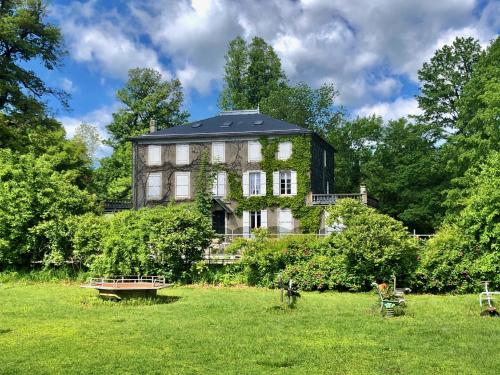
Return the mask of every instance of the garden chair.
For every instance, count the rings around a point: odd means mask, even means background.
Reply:
[[[498,316],[498,313],[495,306],[494,307],[494,302],[495,298],[492,297],[495,296],[500,295],[500,291],[489,291],[488,287],[489,283],[489,281],[484,281],[481,283],[483,283],[485,291],[480,293],[479,296],[479,300],[481,312],[481,316],[482,315]],[[488,305],[487,309],[483,311],[483,304],[486,300],[487,305]]]
[[[403,296],[398,296],[395,294],[392,298],[387,298],[382,291],[382,288],[375,282],[371,283],[376,289],[378,293],[380,300],[380,311],[383,315],[385,310],[385,316],[390,317],[394,317],[394,309],[396,306],[405,307],[406,302]]]

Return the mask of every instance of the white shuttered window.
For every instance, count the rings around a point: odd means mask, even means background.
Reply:
[[[226,183],[226,172],[219,172],[214,179],[213,186],[213,196],[218,197],[225,197],[226,193],[225,191]]]
[[[162,174],[160,173],[150,173],[147,179],[147,199],[150,200],[157,200],[161,198],[161,178]]]
[[[274,171],[273,174],[273,195],[279,196],[280,195],[297,195],[297,175],[296,171]]]
[[[290,142],[280,142],[278,146],[278,155],[277,155],[279,160],[286,160],[290,158],[292,154],[292,143]]]
[[[178,199],[186,199],[190,197],[190,172],[175,172],[175,197]]]
[[[267,228],[267,210],[261,210],[259,211],[243,211],[243,233],[245,237],[249,237],[252,230],[258,228]]]
[[[189,164],[189,145],[187,144],[176,144],[176,164],[179,165],[184,165]]]
[[[212,145],[212,163],[224,163],[225,161],[225,143],[223,142],[213,142]]]
[[[251,162],[259,162],[262,160],[261,151],[261,145],[259,141],[249,141],[248,144],[248,161]]]
[[[148,165],[161,165],[161,146],[157,145],[148,145],[148,150],[147,157]]]
[[[261,196],[266,195],[266,173],[262,171],[253,171],[249,172],[244,172],[242,180],[243,190],[243,196]]]
[[[290,209],[279,209],[278,218],[279,233],[289,233],[293,232],[294,227],[293,222],[293,217]]]

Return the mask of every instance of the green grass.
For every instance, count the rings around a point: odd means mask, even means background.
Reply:
[[[9,282],[0,285],[0,374],[30,373],[35,374],[102,374],[206,374],[500,374],[500,319],[479,317],[476,295],[450,296],[410,295],[407,313],[404,317],[383,320],[375,309],[376,296],[371,294],[323,293],[304,293],[295,310],[279,309],[277,291],[248,288],[222,288],[180,287],[162,291],[162,304],[100,302],[93,290],[80,289],[76,283],[23,283]]]

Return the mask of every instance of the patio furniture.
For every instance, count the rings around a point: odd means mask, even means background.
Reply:
[[[396,295],[395,293],[389,297],[384,296],[382,289],[376,282],[371,283],[376,289],[378,293],[380,300],[380,310],[381,314],[387,317],[391,317],[395,316],[394,308],[397,306],[404,307],[407,301],[404,299],[404,295],[400,296]]]
[[[489,281],[484,281],[481,283],[483,283],[485,291],[480,293],[479,296],[479,300],[481,312],[481,316],[482,315],[498,316],[499,315],[495,306],[494,305],[494,301],[496,299],[492,297],[500,295],[500,291],[489,291],[488,287],[489,283]],[[483,311],[483,303],[486,302],[488,306],[485,311],[484,309]]]
[[[134,298],[154,298],[157,294],[157,290],[173,285],[171,284],[166,284],[164,276],[124,276],[123,277],[107,278],[93,278],[89,279],[88,283],[80,286],[84,288],[88,288],[97,289],[101,298],[111,299],[119,301],[123,299]]]

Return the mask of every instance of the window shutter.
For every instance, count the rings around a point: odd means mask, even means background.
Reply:
[[[243,236],[245,237],[249,237],[250,231],[250,218],[249,211],[243,211]]]
[[[259,141],[248,141],[248,161],[255,162],[261,161],[261,145]]]
[[[182,165],[189,164],[189,145],[187,144],[176,144],[176,164],[178,165]]]
[[[225,197],[226,193],[225,194],[226,177],[226,173],[224,172],[219,172],[218,175],[217,180],[218,188],[217,186],[218,191],[218,195],[221,197]]]
[[[190,196],[190,172],[176,172],[175,175],[175,194],[176,198],[180,198],[182,199],[189,198]]]
[[[149,145],[148,148],[148,165],[160,165],[161,163],[161,146],[155,145]]]
[[[249,172],[244,172],[242,178],[243,196],[248,197],[249,195]]]
[[[212,194],[213,196],[217,196],[218,194],[218,176],[216,176],[216,179],[215,177],[213,181]]]
[[[292,143],[290,142],[280,142],[278,146],[278,159],[281,160],[286,160],[290,158],[292,151]]]
[[[161,173],[152,173],[148,176],[147,183],[147,198],[150,199],[160,199],[161,197]]]
[[[266,172],[261,172],[261,191],[261,195],[265,196],[266,194]]]
[[[289,233],[293,232],[293,217],[290,209],[283,209],[278,211],[278,220],[279,232],[282,233]]]
[[[296,171],[291,171],[291,195],[297,195],[297,175]]]
[[[224,163],[225,161],[225,143],[223,142],[213,142],[212,145],[212,163]]]
[[[280,172],[278,171],[274,171],[273,174],[273,195],[278,196],[276,195],[280,195]]]
[[[267,216],[267,210],[261,210],[261,228],[267,228],[268,217]]]

